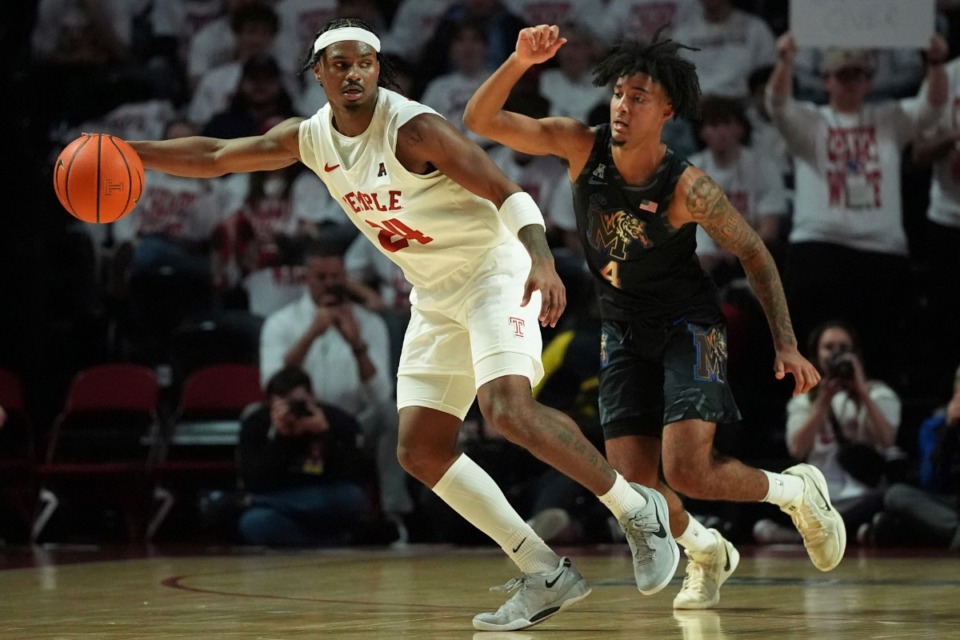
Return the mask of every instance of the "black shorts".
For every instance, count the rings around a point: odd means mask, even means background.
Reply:
[[[644,327],[619,321],[603,321],[601,336],[601,368],[599,376],[599,411],[605,439],[629,435],[644,435],[660,437],[664,425],[687,419],[699,419],[713,423],[739,421],[741,417],[726,379],[727,361],[726,329],[722,322],[705,326],[683,321],[664,327]]]

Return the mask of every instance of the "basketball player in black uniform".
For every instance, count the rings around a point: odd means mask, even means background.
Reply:
[[[672,530],[688,555],[686,578],[673,606],[680,609],[706,609],[719,603],[719,588],[735,569],[740,555],[729,541],[689,516],[675,492],[697,499],[770,502],[790,514],[816,567],[826,572],[840,563],[846,544],[845,525],[831,505],[823,475],[812,466],[799,464],[781,473],[771,473],[713,453],[713,443],[717,422],[738,420],[739,413],[726,380],[726,332],[718,294],[695,255],[697,223],[722,247],[738,257],[768,320],[776,351],[773,374],[778,379],[794,375],[794,395],[807,391],[820,381],[816,368],[799,353],[776,265],[758,235],[732,206],[717,183],[661,142],[662,125],[674,116],[693,120],[697,116],[700,93],[695,67],[677,54],[684,46],[671,40],[623,41],[594,70],[596,86],[612,86],[609,124],[593,127],[567,117],[534,119],[502,109],[513,86],[534,65],[548,61],[565,42],[556,26],[542,25],[522,30],[513,55],[479,88],[468,104],[463,120],[472,131],[525,153],[557,156],[568,165],[579,234],[589,267],[598,282],[603,326],[601,336],[600,411],[607,455],[613,467],[632,481],[659,488],[668,498]],[[662,457],[663,481],[657,478]]]

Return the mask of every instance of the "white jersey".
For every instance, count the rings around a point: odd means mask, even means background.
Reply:
[[[493,203],[470,192],[439,171],[423,175],[411,173],[395,158],[397,133],[400,127],[418,115],[437,113],[433,109],[381,87],[373,118],[365,133],[351,138],[334,130],[330,106],[326,105],[300,125],[299,140],[302,162],[318,174],[353,223],[375,246],[402,269],[406,278],[414,287],[414,296],[422,298],[433,288],[440,297],[451,280],[463,283],[486,271],[483,266],[525,259],[529,270],[529,258],[522,245],[503,224]]]
[[[703,93],[743,99],[749,95],[747,79],[754,70],[766,65],[775,65],[777,57],[775,36],[767,23],[756,15],[734,8],[727,18],[719,22],[708,22],[702,11],[694,14],[690,19],[678,24],[671,37],[694,50],[682,49],[680,54],[695,65]]]

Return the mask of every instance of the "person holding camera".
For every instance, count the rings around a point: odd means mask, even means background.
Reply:
[[[367,445],[375,454],[380,492],[380,508],[397,526],[401,541],[407,536],[402,517],[412,512],[413,503],[407,488],[407,476],[397,460],[398,425],[388,328],[382,317],[359,304],[346,275],[343,248],[318,241],[306,248],[303,262],[306,288],[302,297],[269,315],[265,321],[260,335],[260,360],[261,378],[265,381],[285,366],[299,366],[311,377],[313,393],[320,402],[336,406],[353,416],[360,425]]]
[[[901,399],[887,383],[866,377],[858,335],[852,327],[841,321],[831,320],[820,325],[811,332],[808,343],[808,356],[822,374],[821,383],[810,391],[792,398],[787,404],[786,445],[791,456],[817,467],[824,475],[835,507],[842,516],[849,530],[856,531],[882,509],[885,475],[892,462],[903,455],[895,445],[901,417]],[[760,521],[753,530],[759,541],[787,541],[768,521]]]
[[[246,414],[241,422],[238,458],[239,472],[246,508],[239,517],[238,528],[242,541],[248,544],[271,546],[303,546],[342,541],[349,524],[362,519],[369,513],[369,505],[360,474],[362,453],[359,447],[360,427],[349,414],[333,406],[317,402],[312,393],[310,376],[297,366],[286,366],[272,376],[266,386],[267,401]]]

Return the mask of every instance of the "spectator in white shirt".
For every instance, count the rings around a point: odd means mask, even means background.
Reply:
[[[897,360],[907,355],[896,351],[901,340],[900,321],[908,275],[908,245],[903,221],[901,183],[901,160],[903,149],[938,118],[947,99],[947,77],[942,64],[947,56],[946,42],[934,35],[926,56],[933,63],[927,70],[928,90],[917,98],[868,103],[864,101],[870,90],[873,59],[869,51],[834,49],[825,58],[823,82],[831,101],[825,106],[793,100],[793,62],[797,47],[789,32],[778,41],[779,60],[767,87],[767,105],[778,129],[785,137],[794,160],[795,180],[795,202],[784,275],[785,289],[797,332],[802,335],[824,320],[841,317],[861,329],[868,367],[882,377],[894,376]]]
[[[557,66],[543,70],[539,76],[539,93],[550,102],[549,115],[569,117],[583,121],[587,120],[591,110],[599,104],[606,104],[609,100],[609,88],[593,86],[592,68],[599,58],[599,44],[589,31],[574,23],[568,23],[563,26],[563,32],[567,42],[558,51],[556,56]]]
[[[776,60],[775,36],[769,26],[759,17],[734,7],[732,0],[700,0],[701,10],[675,28],[671,37],[698,51],[684,50],[683,55],[696,65],[703,93],[741,99],[746,99],[748,95],[747,80],[751,72],[761,66],[774,64]]]
[[[187,111],[189,119],[199,127],[204,127],[213,115],[226,109],[238,87],[242,74],[244,62],[252,57],[271,53],[278,28],[278,17],[271,7],[260,2],[255,2],[238,9],[231,17],[231,25],[235,40],[235,46],[232,59],[208,70],[200,76]],[[285,85],[292,97],[299,94],[297,85],[292,79]]]
[[[453,70],[435,78],[426,85],[421,100],[433,107],[458,129],[479,144],[490,146],[490,142],[468,131],[462,121],[463,112],[467,103],[474,92],[489,75],[485,60],[487,48],[486,35],[480,25],[473,21],[465,21],[454,26],[449,46],[449,59]]]
[[[749,146],[751,128],[742,105],[736,100],[714,96],[704,96],[701,101],[701,116],[697,131],[706,148],[691,157],[690,162],[713,177],[723,189],[731,203],[757,232],[775,258],[783,253],[780,248],[782,223],[787,213],[787,202],[782,178],[775,164]],[[698,228],[697,241],[697,253],[704,267],[714,278],[719,287],[732,279],[744,277],[736,257],[717,246],[706,232]]]
[[[407,477],[397,458],[397,415],[388,331],[384,320],[377,314],[354,302],[349,295],[343,252],[317,242],[308,249],[304,260],[306,291],[301,298],[267,317],[261,332],[260,355],[261,376],[264,382],[285,366],[298,365],[311,376],[314,394],[319,401],[339,407],[355,417],[363,430],[369,446],[375,450],[379,475],[382,509],[397,518],[412,511],[413,505],[406,486]]]

